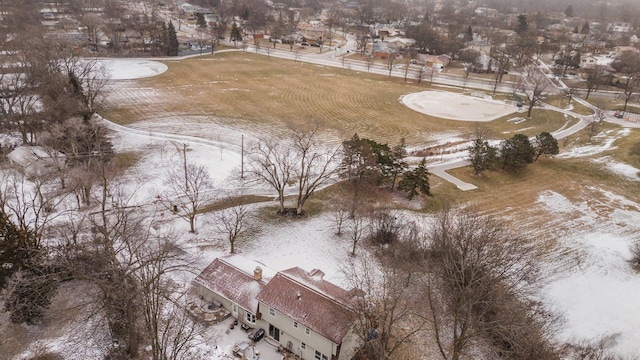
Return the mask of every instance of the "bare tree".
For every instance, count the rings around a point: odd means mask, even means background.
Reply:
[[[225,234],[230,245],[230,252],[235,254],[235,243],[239,236],[241,236],[246,230],[246,218],[248,210],[247,206],[244,203],[236,202],[232,206],[219,211],[216,217],[216,225],[219,231]]]
[[[412,272],[410,267],[400,266],[404,260],[394,259],[377,260],[366,256],[360,256],[357,261],[352,261],[344,271],[349,282],[357,295],[356,310],[358,316],[355,323],[355,331],[363,344],[359,354],[362,358],[371,359],[392,359],[395,354],[400,353],[402,348],[413,340],[417,340],[416,335],[423,329],[426,324],[419,308],[414,305],[420,302],[420,294],[412,288],[411,284],[416,274]]]
[[[366,60],[367,72],[369,72],[371,67],[372,67],[375,61],[375,57],[373,53],[366,55]]]
[[[434,79],[436,78],[438,74],[438,70],[435,68],[429,66],[425,66],[425,68],[423,74],[423,78],[427,79],[428,80],[430,85],[433,84]]]
[[[547,89],[549,85],[549,81],[544,74],[539,71],[535,71],[526,79],[521,78],[518,83],[517,86],[518,91],[525,95],[528,101],[528,108],[527,117],[530,117],[532,111],[535,106],[542,102],[542,100],[547,96]]]
[[[181,211],[177,211],[177,215],[189,222],[191,234],[196,232],[196,216],[203,206],[209,203],[212,198],[213,182],[206,167],[202,165],[197,165],[186,162],[186,154],[184,164],[176,165],[168,171],[165,179],[165,183],[168,187],[168,197],[170,200],[171,210],[181,209]]]
[[[471,63],[465,63],[462,65],[463,73],[463,90],[465,90],[468,80],[470,73],[471,72],[473,68],[473,64]]]
[[[574,97],[578,95],[580,91],[580,89],[573,87],[567,87],[563,88],[564,95],[565,95],[568,101],[568,105],[571,105],[571,101],[572,101]]]
[[[161,238],[154,241],[148,241],[135,249],[135,263],[139,267],[133,274],[138,283],[141,290],[141,305],[144,316],[145,334],[150,343],[152,359],[157,360],[176,360],[188,358],[203,358],[191,348],[196,344],[197,327],[192,321],[186,310],[186,292],[177,284],[170,280],[169,275],[173,272],[181,271],[189,269],[184,259],[179,254],[183,252],[166,238]]]
[[[318,128],[307,131],[297,130],[293,131],[293,145],[292,149],[295,157],[295,164],[293,168],[293,176],[297,183],[298,189],[296,209],[296,215],[302,215],[304,210],[304,205],[309,198],[318,188],[329,180],[336,172],[338,168],[337,164],[340,148],[336,148],[332,150],[322,150],[316,139]]]
[[[293,174],[294,160],[291,150],[288,146],[276,140],[261,140],[253,149],[250,155],[250,174],[258,181],[274,189],[277,193],[279,204],[279,214],[285,214],[284,198],[286,188]]]
[[[36,118],[37,109],[37,105],[39,97],[36,91],[35,85],[27,74],[18,69],[17,73],[0,73],[0,111],[3,117],[2,126],[5,130],[16,130],[21,134],[23,143],[28,144],[33,142],[33,132],[41,127],[37,124],[41,121]]]
[[[317,128],[308,131],[302,130],[293,130],[291,138],[274,141],[260,141],[253,151],[251,158],[251,172],[259,182],[265,183],[277,191],[280,204],[279,213],[283,214],[287,212],[284,206],[284,197],[287,186],[292,182],[297,186],[296,203],[296,215],[302,215],[304,211],[304,206],[306,202],[318,188],[331,178],[337,172],[337,159],[339,152],[339,148],[332,150],[323,150],[317,142]]]
[[[349,217],[350,210],[351,206],[350,196],[345,188],[339,184],[337,186],[338,188],[334,194],[332,194],[329,204],[329,206],[333,219],[333,221],[336,227],[336,235],[342,235],[342,230],[345,223]]]
[[[586,75],[584,78],[584,82],[586,89],[586,93],[585,100],[588,100],[589,96],[592,92],[597,91],[599,85],[601,80],[601,77],[605,75],[606,73],[604,66],[600,65],[596,65],[592,68],[584,70]]]
[[[640,55],[633,51],[624,51],[617,57],[612,66],[622,74],[618,86],[622,88],[622,92],[620,95],[624,101],[623,111],[626,111],[628,103],[640,90]]]
[[[105,170],[100,177],[101,201],[99,210],[61,230],[60,240],[62,244],[58,247],[57,266],[64,270],[66,276],[78,280],[87,281],[98,289],[96,302],[108,318],[113,340],[124,344],[127,355],[134,357],[139,353],[139,348],[148,344],[154,360],[198,358],[191,348],[196,342],[196,329],[184,312],[183,292],[176,287],[172,274],[179,272],[192,271],[184,254],[172,241],[175,237],[158,223],[154,213],[131,202],[135,194],[128,183],[126,187],[117,179],[117,173]],[[110,207],[110,194],[122,206]]]
[[[468,210],[445,210],[438,216],[427,244],[427,255],[424,263],[427,269],[424,281],[436,343],[443,359],[459,360],[476,342],[486,340],[504,354],[511,353],[512,358],[531,358],[521,354],[512,353],[530,347],[535,342],[541,358],[554,358],[546,356],[554,351],[546,341],[544,328],[531,314],[531,309],[519,300],[536,276],[537,251],[533,243],[497,221],[474,213]],[[525,326],[531,326],[525,332],[538,334],[535,339],[525,339],[523,334],[518,332]],[[518,319],[517,326],[508,319]]]
[[[356,248],[358,244],[367,234],[368,230],[368,226],[366,218],[360,214],[356,213],[355,216],[351,217],[348,221],[348,228],[350,233],[350,237],[352,242],[352,249],[350,253],[351,256],[356,256]]]
[[[23,174],[16,171],[6,170],[0,176],[0,206],[6,214],[11,215],[13,221],[17,223],[18,227],[21,231],[27,231],[33,234],[35,238],[39,240],[43,238],[45,232],[48,228],[49,223],[67,212],[58,208],[64,201],[68,193],[59,189],[56,185],[55,175],[46,173],[35,174],[29,179]]]
[[[388,47],[387,52],[387,56],[388,54],[387,60],[388,76],[391,77],[392,72],[398,51],[397,50],[390,47]]]
[[[65,154],[66,165],[69,176],[69,188],[75,192],[78,204],[90,205],[92,200],[92,187],[104,165],[110,161],[114,155],[113,147],[108,136],[108,130],[94,119],[85,120],[75,117],[49,127],[42,140],[44,144]]]

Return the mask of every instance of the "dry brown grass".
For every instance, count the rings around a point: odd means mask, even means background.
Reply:
[[[156,77],[128,81],[113,85],[114,93],[108,107],[102,114],[107,118],[122,124],[157,118],[169,118],[173,116],[205,116],[228,119],[263,127],[299,127],[316,122],[321,128],[333,131],[343,139],[355,133],[382,141],[395,142],[403,136],[411,143],[422,142],[431,135],[439,132],[464,133],[473,127],[473,123],[441,119],[421,114],[407,108],[398,100],[402,95],[428,89],[429,84],[404,84],[402,79],[390,79],[386,76],[355,72],[344,69],[331,68],[240,52],[219,54],[178,61],[167,61],[168,71]],[[507,118],[495,120],[484,124],[497,135],[504,132],[513,133],[526,128],[531,134],[555,130],[564,124],[563,117],[536,110],[531,120],[518,125],[506,122]]]

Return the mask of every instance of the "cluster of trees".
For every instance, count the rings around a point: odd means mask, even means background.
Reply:
[[[68,193],[35,179],[26,184],[22,175],[3,179],[3,186],[0,190],[0,261],[0,288],[5,311],[10,312],[12,322],[38,323],[56,293],[59,284],[72,281],[86,289],[86,301],[82,302],[90,314],[105,319],[114,342],[121,345],[109,349],[108,358],[126,358],[138,356],[141,348],[148,346],[152,359],[187,358],[199,359],[201,355],[194,347],[197,329],[186,310],[186,290],[172,280],[173,273],[196,270],[190,268],[190,260],[174,243],[175,236],[157,226],[157,214],[129,203],[133,197],[131,186],[123,186],[121,169],[112,158],[101,162],[96,169],[96,184],[100,185],[90,193],[96,206],[93,212],[73,212],[60,209],[53,211],[51,207],[67,201]]]
[[[362,256],[345,268],[346,276],[358,293],[356,330],[363,344],[357,359],[417,358],[425,349],[408,344],[435,343],[437,353],[445,360],[465,358],[472,350],[476,356],[515,359],[561,359],[561,352],[552,341],[548,318],[541,313],[535,303],[525,300],[536,280],[537,266],[540,256],[533,241],[524,237],[506,224],[468,210],[444,210],[429,225],[429,229],[423,230],[405,219],[397,221],[409,225],[390,229],[396,236],[395,240],[369,257]]]
[[[392,147],[385,143],[380,143],[367,138],[361,138],[356,134],[351,139],[343,141],[343,158],[340,168],[348,183],[352,185],[356,198],[362,188],[372,185],[388,187],[393,191],[397,185],[399,190],[407,191],[410,200],[419,193],[430,196],[429,173],[425,164],[425,158],[414,170],[406,170],[410,167],[406,161],[407,154],[405,140],[401,139],[399,143]]]
[[[497,168],[509,172],[517,172],[523,170],[527,164],[535,162],[542,155],[554,155],[559,153],[558,141],[549,132],[542,132],[531,141],[525,134],[517,134],[510,138],[502,141],[497,147],[490,144],[487,140],[480,137],[475,139],[469,149],[469,155],[468,159],[472,166],[476,175],[481,175],[484,171],[496,169]]]

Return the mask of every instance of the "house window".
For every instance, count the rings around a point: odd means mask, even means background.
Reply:
[[[296,328],[298,328],[298,322],[296,321],[293,322],[293,327]]]
[[[316,349],[315,354],[315,359],[318,360],[328,360],[327,356],[323,354],[322,354],[318,351]]]
[[[271,316],[275,316],[276,315],[275,310],[275,309],[270,307],[269,310],[269,312]]]
[[[247,310],[245,314],[246,316],[246,320],[248,323],[255,324],[256,320],[256,315],[248,311]]]
[[[303,341],[301,344],[301,349],[304,349],[302,350],[306,349],[306,345]]]
[[[307,328],[306,327],[305,332],[307,335],[310,335],[310,330],[311,329]]]

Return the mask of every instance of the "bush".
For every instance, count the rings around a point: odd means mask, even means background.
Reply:
[[[398,239],[401,226],[396,216],[387,209],[379,209],[373,215],[371,221],[371,241],[376,244],[389,244],[393,243]]]

